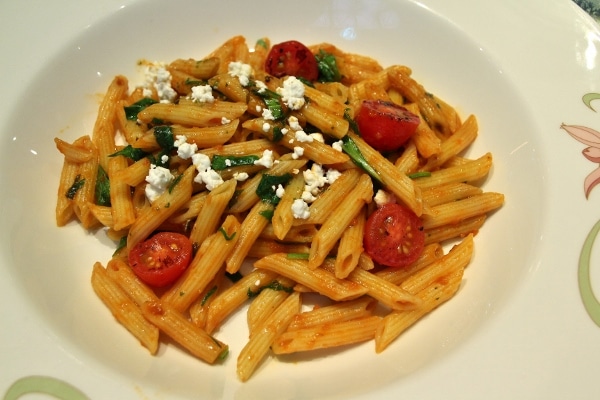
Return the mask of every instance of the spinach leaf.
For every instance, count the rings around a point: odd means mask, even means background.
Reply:
[[[97,178],[96,182],[95,191],[96,204],[103,206],[111,206],[110,191],[110,183],[108,175],[104,169],[100,165],[97,174]]]
[[[129,106],[124,107],[125,112],[127,120],[137,121],[138,117],[138,113],[147,107],[153,104],[157,103],[157,101],[153,99],[148,97],[144,97],[144,98],[133,104]]]

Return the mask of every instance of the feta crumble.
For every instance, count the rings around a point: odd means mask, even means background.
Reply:
[[[231,123],[231,120],[226,117],[222,117],[221,120],[221,124],[224,125]]]
[[[249,174],[245,172],[237,172],[233,174],[233,178],[237,181],[240,182],[242,182],[248,179],[249,178]]]
[[[151,203],[155,201],[161,194],[163,194],[170,183],[174,178],[169,169],[151,164],[149,172],[145,179],[146,182],[148,183],[145,188],[145,194],[148,199]]]
[[[205,184],[207,190],[210,191],[224,183],[222,178],[216,171],[211,168],[211,164],[210,159],[207,155],[200,153],[196,153],[191,157],[193,165],[197,168],[198,174],[194,179],[195,182]]]
[[[292,204],[291,208],[294,218],[301,219],[308,219],[310,216],[310,212],[308,204],[303,200],[301,199],[295,199],[293,203]]]
[[[211,103],[215,101],[214,97],[212,93],[212,89],[210,85],[199,85],[191,88],[192,92],[190,95],[192,101],[200,103]]]
[[[304,152],[304,148],[303,148],[299,146],[295,146],[293,150],[294,150],[292,156],[293,159],[297,159],[303,156]]]
[[[164,66],[159,63],[149,65],[146,72],[146,89],[148,90],[152,86],[156,89],[159,100],[162,103],[170,103],[177,97],[177,93],[171,86],[171,74]]]
[[[185,160],[191,158],[195,154],[199,147],[194,143],[187,143],[187,137],[183,135],[177,135],[174,144],[177,149],[177,153],[179,157]]]
[[[283,103],[287,105],[290,109],[295,110],[299,110],[305,105],[305,101],[304,97],[305,89],[304,84],[294,76],[291,76],[283,81],[283,86],[276,89],[277,93],[281,95]]]
[[[379,189],[381,190],[378,190],[374,197],[374,200],[378,208],[381,207],[386,204],[391,203],[396,203],[396,198],[393,193],[388,193],[383,190]]]
[[[262,155],[260,159],[255,161],[254,162],[255,165],[261,165],[267,168],[271,168],[272,167],[274,162],[273,159],[273,153],[271,150],[265,149],[267,150],[264,150]]]
[[[344,141],[340,140],[333,143],[332,144],[333,149],[334,149],[341,152],[343,151],[343,146],[342,148],[343,142]]]
[[[228,66],[228,71],[229,75],[234,77],[238,77],[241,85],[245,87],[248,86],[252,72],[252,67],[248,64],[237,61],[234,62],[230,62]]]

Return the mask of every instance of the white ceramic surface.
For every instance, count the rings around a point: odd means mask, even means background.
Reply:
[[[338,0],[294,2],[262,0],[251,3],[183,0],[56,1],[52,3],[29,0],[4,4],[0,22],[0,74],[3,78],[0,114],[0,349],[0,394],[16,383],[47,385],[43,380],[19,381],[32,376],[50,377],[71,384],[90,398],[167,399],[340,399],[393,398],[530,399],[597,398],[596,380],[600,371],[600,328],[592,289],[600,290],[600,268],[594,266],[594,225],[600,217],[598,189],[584,193],[584,180],[598,168],[596,162],[582,156],[581,150],[594,147],[594,128],[600,130],[599,103],[593,93],[600,93],[600,28],[569,0],[507,0],[500,2],[472,2],[467,0],[381,1]],[[506,193],[506,205],[490,219],[476,239],[476,254],[457,297],[408,331],[382,354],[375,355],[372,343],[338,351],[265,362],[248,383],[240,384],[235,375],[235,359],[245,339],[244,318],[234,318],[216,335],[233,349],[224,365],[208,366],[170,345],[162,346],[159,355],[152,358],[111,316],[91,291],[89,280],[92,262],[107,260],[115,247],[102,231],[87,235],[76,223],[60,229],[54,225],[54,204],[61,159],[53,144],[54,136],[70,140],[91,132],[100,94],[116,73],[135,78],[137,59],[168,61],[176,58],[201,57],[235,34],[244,34],[250,42],[265,35],[275,42],[294,38],[306,43],[331,42],[345,50],[370,55],[385,65],[406,64],[425,87],[458,108],[462,115],[476,114],[481,134],[468,155],[476,157],[490,151],[494,156],[494,168],[484,187]]]

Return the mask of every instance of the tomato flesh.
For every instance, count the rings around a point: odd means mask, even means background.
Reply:
[[[416,261],[423,252],[425,236],[420,219],[410,209],[395,203],[388,203],[379,208],[370,215],[365,225],[364,246],[366,252],[376,262],[382,265],[392,267],[405,267]]]
[[[265,65],[265,69],[267,73],[276,77],[293,76],[311,81],[317,80],[319,71],[317,61],[315,57],[310,50],[303,44],[297,41],[293,40],[280,43],[273,46],[268,54]]]
[[[150,285],[156,287],[162,287],[171,284],[183,273],[190,263],[192,256],[192,245],[189,239],[184,235],[173,232],[159,232],[145,241],[139,243],[130,250],[128,258],[131,267],[133,271],[141,280]]]
[[[384,152],[397,150],[413,136],[420,122],[420,118],[405,108],[391,102],[379,100],[364,100],[355,118],[357,124],[361,135],[365,141],[378,151]]]

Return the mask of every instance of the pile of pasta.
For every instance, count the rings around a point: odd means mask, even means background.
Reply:
[[[252,66],[252,79],[263,81],[274,93],[284,80],[267,75],[263,66],[271,43],[265,38],[252,49],[241,35],[228,40],[203,59],[179,59],[165,65],[178,98],[172,102],[157,102],[139,112],[136,120],[127,119],[124,110],[144,97],[142,86],[130,89],[127,77],[117,75],[106,90],[92,133],[70,142],[55,138],[57,148],[64,156],[56,210],[58,227],[76,220],[86,229],[104,228],[115,243],[126,237],[127,241],[108,261],[95,263],[91,273],[92,287],[117,320],[154,355],[166,334],[196,357],[212,365],[226,357],[230,346],[219,338],[219,329],[235,312],[247,311],[248,342],[236,344],[238,378],[245,382],[264,361],[277,355],[331,348],[373,340],[376,353],[383,351],[405,330],[456,294],[473,253],[473,239],[490,213],[502,206],[504,195],[481,190],[493,163],[490,152],[474,159],[462,156],[478,134],[477,119],[471,115],[462,121],[455,109],[423,88],[407,66],[384,67],[368,56],[347,53],[328,43],[308,47],[316,53],[321,49],[335,56],[342,81],[305,85],[305,105],[297,110],[285,110],[304,127],[310,126],[323,134],[324,141],[298,142],[286,119],[282,122],[288,133],[278,140],[260,111],[266,107],[265,100],[227,72],[230,62],[239,62]],[[197,172],[191,162],[170,153],[169,167],[178,181],[151,203],[143,193],[151,164],[149,156],[136,161],[115,153],[127,144],[152,154],[161,150],[153,132],[156,120],[171,127],[174,135],[184,135],[204,155],[258,155],[271,149],[275,162],[268,168],[261,165],[235,166],[219,171],[224,183],[211,190],[193,180]],[[376,205],[373,196],[381,189],[420,216],[426,236],[425,250],[417,261],[405,268],[385,268],[375,264],[363,249],[364,224]],[[188,270],[171,286],[160,291],[140,282],[128,264],[128,250],[157,231],[185,232],[197,249]],[[400,104],[422,118],[417,131],[401,151],[383,155],[365,143],[352,128],[352,117],[363,99],[382,99]],[[309,218],[295,218],[290,207],[304,189],[302,172],[315,164],[340,171],[339,178],[321,190],[309,207]],[[279,175],[292,174],[278,205],[262,201],[255,192],[263,174]],[[380,178],[376,181],[331,144],[348,136]],[[190,101],[191,82],[207,82],[218,96],[210,104]],[[96,190],[100,169],[105,170],[110,187],[110,205],[98,205]],[[244,182],[233,178],[242,172],[249,175]],[[301,156],[294,155],[295,146],[304,148]],[[84,182],[69,196],[75,182]]]

